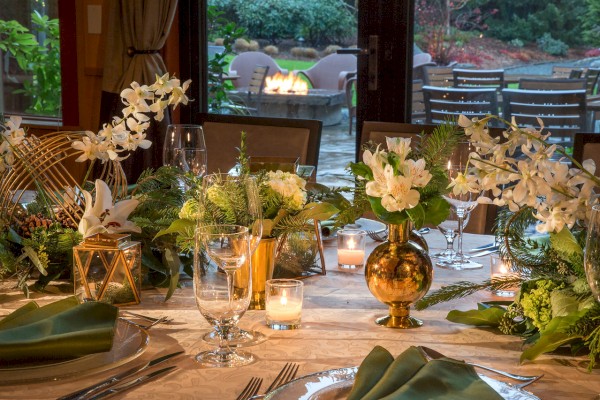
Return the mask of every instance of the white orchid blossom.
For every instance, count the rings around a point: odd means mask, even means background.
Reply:
[[[600,180],[594,176],[596,166],[592,160],[587,160],[582,163],[582,168],[570,168],[567,162],[571,160],[561,146],[546,142],[551,133],[544,133],[543,121],[538,118],[539,129],[518,127],[514,119],[503,135],[505,140],[501,142],[495,140],[491,148],[486,125],[490,118],[470,120],[462,115],[458,120],[475,148],[477,154],[472,154],[468,174],[460,176],[451,186],[454,192],[464,192],[471,189],[487,191],[491,197],[482,196],[477,201],[481,203],[507,205],[513,213],[524,207],[533,208],[533,215],[540,221],[535,228],[540,232],[558,232],[566,227],[570,229],[580,220],[585,219],[591,205],[597,201],[593,189],[600,184]],[[517,160],[514,156],[518,148],[523,154]]]
[[[103,181],[99,179],[95,181],[95,202],[89,192],[83,191],[85,202],[85,209],[84,214],[78,226],[78,231],[82,234],[84,238],[100,233],[110,233],[141,232],[141,228],[127,219],[137,206],[139,202],[134,199],[123,200],[113,205],[111,192],[107,184]]]
[[[181,87],[179,79],[171,78],[168,73],[162,76],[157,75],[155,83],[151,85],[141,85],[136,82],[132,82],[129,88],[124,89],[120,94],[121,100],[124,105],[122,117],[115,117],[111,124],[105,124],[98,134],[86,134],[87,136],[73,142],[72,147],[82,152],[77,161],[82,161],[99,159],[103,162],[110,160],[115,160],[119,161],[127,158],[127,152],[135,150],[139,147],[146,149],[150,147],[152,142],[146,138],[145,131],[150,127],[150,118],[147,114],[154,114],[154,120],[161,121],[164,117],[164,111],[170,104],[174,108],[179,104],[187,104],[189,100],[185,93],[189,87],[191,80],[186,81]]]

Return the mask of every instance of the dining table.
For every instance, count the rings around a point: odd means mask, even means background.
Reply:
[[[116,398],[131,399],[236,399],[252,377],[263,378],[262,394],[287,362],[299,363],[298,377],[333,369],[358,366],[376,344],[386,348],[395,356],[412,346],[428,346],[450,357],[480,364],[522,375],[544,375],[541,379],[523,389],[542,399],[600,399],[600,368],[588,373],[585,355],[575,356],[563,351],[542,355],[533,361],[518,363],[524,344],[523,338],[502,334],[493,328],[479,328],[450,322],[445,318],[452,309],[467,310],[476,308],[479,301],[506,300],[488,291],[481,291],[466,297],[434,305],[423,310],[411,310],[411,315],[424,321],[422,327],[411,329],[393,329],[377,325],[374,319],[387,314],[387,306],[379,301],[370,293],[365,281],[364,268],[338,270],[336,240],[324,240],[326,273],[304,278],[304,299],[301,328],[293,330],[272,330],[265,324],[265,310],[248,310],[238,323],[241,328],[259,331],[268,337],[266,341],[243,349],[256,356],[256,361],[249,365],[233,368],[204,368],[194,361],[194,355],[214,347],[202,340],[203,335],[211,330],[211,326],[200,313],[195,303],[191,279],[183,279],[171,298],[165,302],[166,288],[144,288],[140,303],[123,309],[155,317],[168,316],[172,321],[148,328],[148,344],[136,357],[122,364],[89,371],[84,367],[75,375],[9,385],[0,385],[0,399],[47,399],[60,397],[165,354],[180,351],[185,353],[160,365],[173,365],[178,368],[167,374],[120,394]],[[54,282],[46,292],[32,292],[29,300],[15,286],[15,282],[3,281],[0,287],[0,315],[6,315],[32,299],[42,305],[69,295],[70,285],[65,282]],[[490,255],[474,258],[484,266],[480,269],[457,271],[433,267],[433,281],[430,292],[460,281],[481,282],[490,276]],[[464,234],[464,251],[495,241],[492,235]],[[433,228],[425,237],[432,254],[447,247],[444,236]],[[367,254],[381,243],[367,239]],[[511,380],[489,372],[479,371],[498,380]]]

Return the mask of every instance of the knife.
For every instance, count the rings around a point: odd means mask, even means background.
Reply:
[[[171,366],[155,371],[148,374],[129,381],[120,385],[114,386],[91,397],[87,398],[87,400],[93,400],[100,399],[112,396],[142,384],[156,378],[173,370],[178,368],[176,366]]]
[[[498,252],[498,248],[489,248],[489,249],[482,251],[478,253],[471,254],[470,257],[480,257],[484,256]]]
[[[493,243],[489,243],[469,250],[469,252],[477,252],[485,250],[497,249],[498,245],[494,242]]]
[[[103,381],[59,398],[58,400],[70,400],[79,399],[96,391],[114,384],[134,374],[145,370],[161,363],[171,358],[184,353],[184,351],[177,352],[165,355],[150,361],[144,364],[139,365],[121,373],[112,376]]]

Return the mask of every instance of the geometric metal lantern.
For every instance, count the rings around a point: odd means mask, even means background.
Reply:
[[[81,302],[89,300],[98,301],[116,305],[140,304],[141,282],[141,246],[139,242],[131,242],[129,234],[97,234],[87,238],[79,245],[73,248],[73,255],[74,259],[73,270],[75,294]]]

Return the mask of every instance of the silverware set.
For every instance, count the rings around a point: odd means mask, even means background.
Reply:
[[[263,395],[257,395],[264,379],[255,377],[251,378],[246,386],[236,400],[251,400],[264,398],[266,394],[287,383],[294,379],[299,369],[299,365],[295,363],[286,363],[280,372],[275,378],[271,384],[266,390]]]
[[[387,240],[388,238],[389,232],[387,228],[383,231],[377,231],[367,230],[366,232],[369,237],[370,238],[375,241],[379,242],[383,242]],[[418,230],[419,233],[424,235],[429,233],[431,229],[427,227],[425,227]]]
[[[159,317],[161,318],[156,318],[132,312],[125,310],[121,310],[121,313],[128,315],[132,317],[148,321],[148,324],[141,324],[123,316],[120,316],[119,318],[132,324],[137,326],[142,329],[147,330],[151,328],[156,325],[164,323],[167,324],[173,321],[172,319],[165,316]]]
[[[162,356],[118,374],[112,376],[102,381],[85,388],[59,398],[58,400],[86,400],[99,399],[117,394],[125,391],[157,378],[176,369],[176,365],[153,371],[145,375],[138,376],[139,373],[146,371],[172,358],[184,353],[184,351],[180,351]]]

